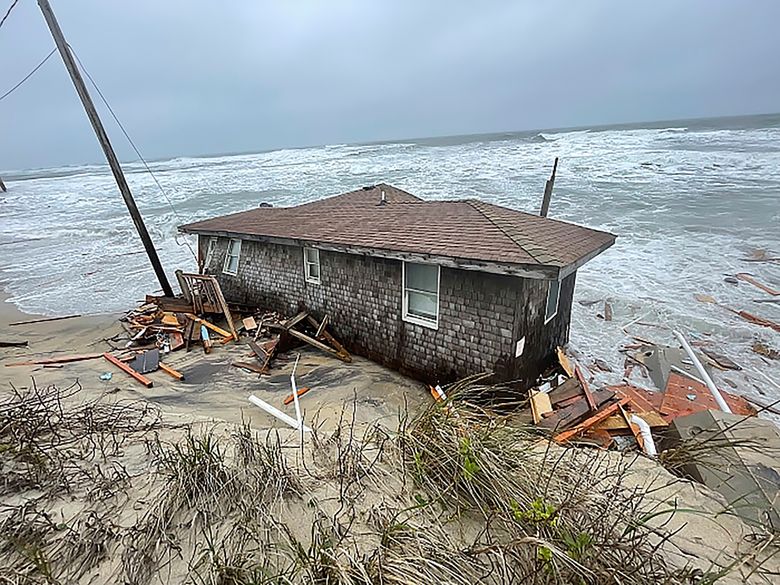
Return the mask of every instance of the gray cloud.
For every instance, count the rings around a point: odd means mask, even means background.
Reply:
[[[771,112],[780,109],[780,81],[774,61],[780,52],[780,38],[773,29],[780,18],[780,4],[771,0],[744,2],[716,1],[467,2],[359,1],[242,2],[160,1],[111,2],[51,0],[66,36],[147,158],[246,151],[289,146],[735,114]],[[59,57],[55,55],[33,78],[0,105],[0,169],[102,161],[101,153]],[[22,78],[54,45],[34,0],[22,0],[0,32],[0,93]],[[107,116],[103,117],[121,157],[134,158]]]

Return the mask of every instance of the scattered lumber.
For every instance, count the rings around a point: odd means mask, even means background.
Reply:
[[[576,423],[590,413],[591,409],[584,397],[571,404],[562,408],[555,410],[539,422],[538,426],[550,430],[563,430]],[[615,394],[612,390],[602,389],[591,392],[598,409],[604,404],[614,398]]]
[[[213,324],[208,321],[197,316],[191,313],[185,313],[187,317],[196,323],[206,327],[211,330],[215,332],[225,338],[233,339],[233,334]],[[237,334],[235,338],[237,340]]]
[[[5,367],[38,365],[45,365],[60,364],[86,360],[97,359],[103,356],[102,352],[97,354],[90,354],[67,356],[35,360],[5,364]]]
[[[553,410],[549,394],[544,392],[537,391],[530,394],[530,403],[533,419],[535,424],[539,424],[544,414],[551,413],[554,411]]]
[[[314,347],[326,352],[347,363],[351,362],[351,356],[347,355],[330,347],[319,341],[305,334],[293,329],[289,329],[288,331],[290,335]]]
[[[81,317],[81,314],[75,314],[71,315],[55,317],[44,318],[29,320],[21,321],[9,323],[8,326],[15,326],[33,324],[55,321],[63,320]]]
[[[160,361],[159,367],[162,371],[174,378],[180,381],[182,381],[185,379],[184,374],[165,364]]]
[[[563,443],[590,429],[616,412],[630,401],[626,397],[616,402],[608,405],[589,418],[570,429],[553,436],[556,442]]]
[[[121,361],[111,354],[107,353],[103,353],[102,356],[108,361],[123,371],[148,388],[153,388],[153,382],[142,374],[138,373],[129,366]]]

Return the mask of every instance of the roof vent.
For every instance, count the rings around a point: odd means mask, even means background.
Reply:
[[[387,202],[386,194],[384,189],[382,189],[381,192],[380,205],[385,205]]]

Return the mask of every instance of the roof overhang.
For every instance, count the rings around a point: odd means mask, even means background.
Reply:
[[[576,271],[582,266],[606,250],[614,244],[617,239],[614,235],[611,240],[587,254],[583,256],[573,263],[561,268],[559,277],[561,280]]]
[[[549,265],[501,263],[431,254],[338,244],[319,241],[256,235],[226,231],[202,229],[193,229],[181,225],[178,230],[183,233],[215,237],[238,238],[246,240],[285,245],[314,246],[322,250],[414,262],[433,263],[452,268],[545,280],[557,280],[564,278],[563,269]]]

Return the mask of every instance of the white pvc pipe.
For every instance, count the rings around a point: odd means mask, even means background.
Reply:
[[[311,432],[310,428],[303,425],[299,425],[298,421],[257,397],[251,394],[248,400],[265,411],[297,430],[302,430],[305,432]]]
[[[657,450],[652,435],[650,426],[646,421],[635,414],[631,414],[630,421],[638,426],[643,439],[644,449],[645,454],[651,457],[657,457]]]
[[[290,377],[291,383],[292,392],[295,408],[296,416],[298,423],[298,427],[296,428],[301,428],[303,424],[303,419],[300,406],[297,387],[295,379],[295,373],[300,357],[300,352],[297,357]]]
[[[706,370],[683,335],[678,330],[673,330],[673,333],[681,344],[709,389],[719,407],[723,412],[732,413],[731,409],[725,401]]]

